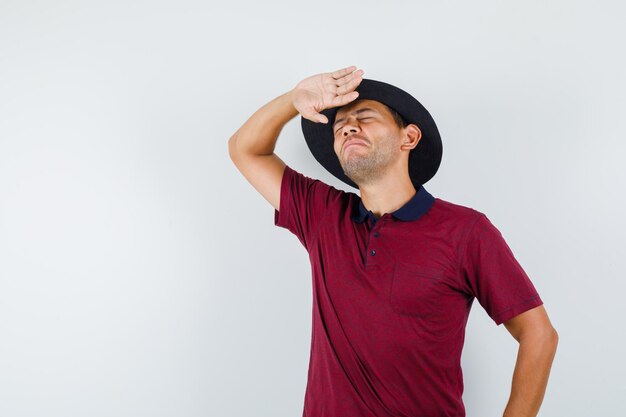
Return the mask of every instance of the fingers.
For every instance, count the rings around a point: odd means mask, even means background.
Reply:
[[[357,67],[353,65],[332,72],[322,74],[322,81],[321,92],[323,97],[318,97],[327,102],[332,97],[331,105],[323,105],[322,108],[328,108],[342,106],[356,99],[359,94],[355,90],[362,80],[363,70],[355,71]],[[297,107],[303,117],[317,123],[328,123],[328,118],[324,115],[316,111],[316,109],[309,105],[305,105]],[[301,111],[301,107],[304,107],[305,111]],[[329,74],[332,79],[328,78]]]
[[[344,95],[338,96],[333,99],[331,107],[338,107],[343,106],[353,101],[357,98],[359,94],[356,90],[352,92]]]
[[[341,107],[355,100],[360,94],[356,91],[349,92],[351,93],[336,96],[332,101],[330,105],[325,108]],[[328,123],[328,119],[324,114],[313,111],[308,111],[305,113],[303,112],[301,113],[302,117],[317,123]]]
[[[338,79],[344,76],[353,72],[356,68],[357,67],[353,65],[348,67],[332,72],[331,75],[334,79]]]
[[[360,69],[359,70],[345,76],[340,79],[336,80],[336,84],[337,86],[341,86],[351,81],[356,77],[362,77],[364,73],[364,71]]]
[[[337,89],[336,94],[339,95],[345,94],[353,90],[359,85],[362,80],[362,72],[357,71],[357,72],[352,75],[352,78],[347,81]]]

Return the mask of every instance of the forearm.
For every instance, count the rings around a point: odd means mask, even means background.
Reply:
[[[299,113],[293,105],[292,94],[292,90],[278,97],[266,104],[254,113],[238,130],[229,140],[229,147],[231,154],[236,153],[241,153],[257,155],[268,155],[273,153],[280,132],[286,123]]]
[[[543,400],[551,367],[556,351],[558,340],[557,332],[551,332],[546,335],[529,337],[520,340],[518,354],[512,381],[511,395],[502,417],[536,417]]]

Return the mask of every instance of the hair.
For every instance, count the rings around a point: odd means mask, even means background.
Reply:
[[[405,128],[409,124],[400,114],[390,107],[386,105],[384,105],[388,110],[393,117],[396,124],[400,129]]]

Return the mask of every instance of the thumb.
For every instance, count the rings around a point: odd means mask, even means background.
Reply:
[[[320,113],[314,112],[309,112],[306,114],[302,114],[303,117],[307,119],[316,123],[324,123],[324,124],[328,123],[328,120],[326,116]]]
[[[328,123],[328,119],[325,115],[321,114],[319,114],[316,118],[318,122],[326,124]]]

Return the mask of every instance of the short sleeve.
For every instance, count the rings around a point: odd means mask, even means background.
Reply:
[[[285,228],[295,234],[308,252],[315,237],[317,231],[333,197],[339,191],[331,186],[319,180],[308,177],[286,165],[281,184],[279,210],[274,210],[274,224],[279,227]]]
[[[533,284],[517,260],[500,232],[483,213],[480,213],[468,233],[464,255],[461,262],[461,266],[466,288],[479,302],[494,322],[498,325],[530,309],[543,304],[541,299]]]

